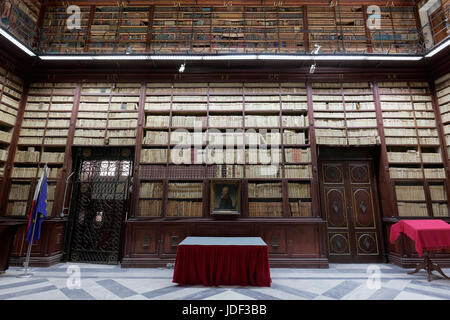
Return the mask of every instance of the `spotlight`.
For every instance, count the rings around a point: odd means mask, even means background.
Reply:
[[[311,73],[309,74],[313,74],[314,73],[316,68],[316,64],[312,64],[314,65],[311,65],[310,70],[309,72]]]
[[[322,47],[318,44],[313,45],[315,46],[315,49],[312,50],[311,54],[316,55],[318,54],[321,48]]]
[[[185,63],[181,64],[181,65],[179,69],[179,73],[183,73],[185,70]]]

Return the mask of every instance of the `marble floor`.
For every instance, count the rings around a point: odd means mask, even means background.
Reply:
[[[23,300],[34,299],[57,300],[115,300],[119,299],[132,300],[158,299],[163,300],[317,300],[327,299],[348,300],[450,300],[450,280],[443,279],[440,275],[434,274],[432,283],[426,280],[426,272],[423,270],[413,275],[406,274],[412,269],[403,269],[391,264],[331,264],[329,269],[287,269],[275,268],[271,269],[272,286],[270,288],[229,286],[214,287],[192,286],[178,286],[172,282],[173,269],[167,268],[143,269],[123,269],[118,266],[63,263],[47,268],[32,268],[33,277],[24,279],[16,277],[23,272],[23,268],[12,267],[0,276],[0,300]],[[445,273],[450,274],[450,269],[444,269]]]

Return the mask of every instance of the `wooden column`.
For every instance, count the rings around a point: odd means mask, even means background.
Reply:
[[[6,212],[11,183],[11,176],[14,163],[15,154],[16,154],[19,137],[20,129],[21,129],[24,115],[24,112],[27,101],[29,89],[29,85],[28,81],[25,81],[23,87],[22,97],[20,102],[16,120],[10,145],[8,151],[8,155],[5,167],[2,186],[1,184],[0,189],[0,215],[4,215]]]
[[[154,14],[154,7],[153,5],[149,7],[148,18],[148,27],[146,43],[146,52],[148,52],[151,50],[152,34],[152,30]]]
[[[309,52],[310,48],[308,25],[307,7],[305,4],[303,7],[303,20],[304,38],[304,43],[305,51]]]
[[[389,167],[386,142],[385,138],[383,121],[381,105],[379,94],[379,89],[377,83],[373,82],[372,84],[374,101],[376,113],[377,121],[378,133],[380,137],[381,152],[380,154],[379,177],[379,185],[380,197],[382,208],[383,216],[398,216],[396,202],[395,191],[394,187],[390,178]]]
[[[308,120],[309,118],[309,141],[311,153],[312,173],[311,185],[312,211],[312,216],[315,217],[321,218],[326,221],[326,213],[321,211],[320,200],[319,175],[318,168],[318,155],[316,141],[315,130],[314,115],[312,93],[312,83],[308,81],[306,84],[307,88]],[[328,238],[326,224],[323,224],[319,229],[318,236],[319,234],[319,250],[321,258],[328,258]]]
[[[76,87],[72,110],[69,127],[67,140],[66,144],[64,161],[61,176],[57,182],[55,194],[54,204],[53,211],[53,217],[58,217],[67,203],[71,203],[70,202],[70,192],[66,198],[66,203],[63,204],[66,180],[72,171],[72,149],[76,124],[78,113],[81,91],[82,82],[78,82]]]
[[[327,217],[324,217],[324,213],[321,213],[320,204],[320,195],[318,177],[319,177],[318,168],[318,156],[316,142],[315,131],[314,116],[312,94],[312,85],[309,81],[307,84],[307,100],[308,108],[309,130],[309,141],[311,152],[312,174],[311,186],[312,208],[313,216],[319,217],[320,215],[324,220]]]
[[[92,5],[90,8],[89,18],[87,27],[86,36],[84,44],[84,52],[88,52],[89,51],[89,47],[91,34],[91,28],[93,23],[95,12],[95,5]]]
[[[430,80],[429,84],[432,101],[432,105],[435,116],[440,145],[442,159],[444,166],[445,174],[446,178],[445,181],[445,186],[447,195],[447,199],[448,211],[450,214],[450,179],[449,156],[446,144],[444,129],[442,122],[438,100],[437,96],[434,82]]]
[[[373,44],[372,44],[370,32],[367,25],[368,19],[367,9],[367,5],[362,5],[364,23],[366,42],[367,48],[367,52],[372,53],[373,51]]]
[[[133,167],[133,186],[131,198],[130,212],[127,217],[136,217],[139,209],[139,194],[140,184],[139,169],[143,139],[143,129],[145,118],[145,110],[146,88],[146,83],[142,81],[139,101],[138,114],[138,126],[136,132],[136,138],[135,153]]]

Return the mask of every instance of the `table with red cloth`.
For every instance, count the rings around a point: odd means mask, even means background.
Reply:
[[[266,286],[270,287],[271,283],[267,244],[259,237],[187,237],[178,246],[174,271],[173,282],[182,285],[194,285],[201,284],[205,286],[234,285],[247,286]]]
[[[420,257],[424,256],[424,262],[417,265],[416,270],[408,273],[410,274],[415,273],[424,268],[428,273],[428,281],[431,281],[431,272],[435,270],[442,274],[445,278],[449,279],[442,271],[439,265],[432,263],[430,257],[430,252],[433,251],[450,248],[450,225],[442,220],[402,220],[391,226],[390,233],[390,242],[393,242],[403,233],[409,238],[415,242],[415,248]]]

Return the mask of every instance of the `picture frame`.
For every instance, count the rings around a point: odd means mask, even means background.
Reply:
[[[238,180],[211,180],[210,193],[211,215],[240,215],[241,209],[240,210],[241,202],[241,182]]]

